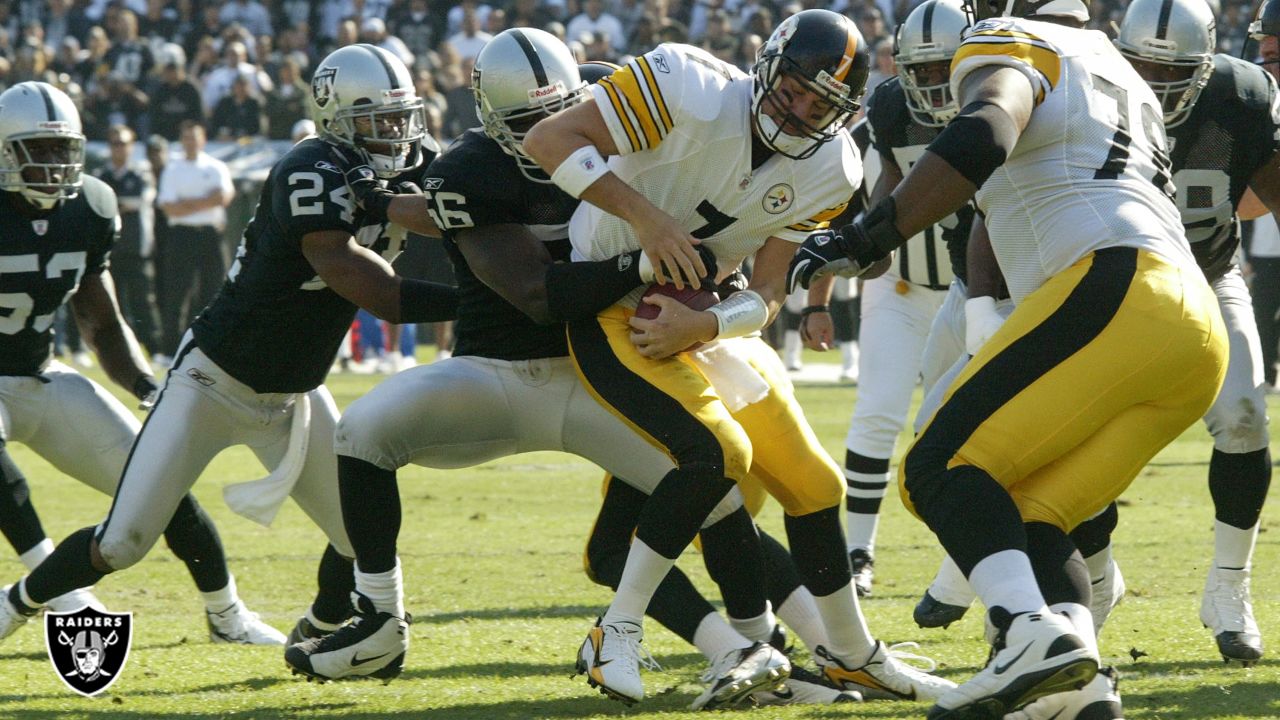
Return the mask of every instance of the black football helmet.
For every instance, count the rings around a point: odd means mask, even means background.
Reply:
[[[1089,21],[1089,0],[964,0],[965,9],[973,22],[995,17],[1017,17],[1033,19],[1040,17],[1070,17],[1082,22]]]
[[[812,157],[821,145],[834,138],[859,108],[870,68],[870,56],[866,44],[852,20],[829,10],[813,9],[792,15],[780,24],[760,50],[753,68],[754,88],[752,123],[759,138],[771,149],[793,159]],[[782,84],[789,78],[815,95],[829,109],[820,117],[797,118],[790,110],[789,91]]]
[[[592,60],[578,65],[579,73],[582,80],[590,85],[596,84],[600,80],[613,74],[620,67],[613,63],[605,61]]]
[[[1280,36],[1280,0],[1267,0],[1260,6],[1257,17],[1250,24],[1248,28],[1249,36],[1255,40],[1261,40],[1267,36]]]

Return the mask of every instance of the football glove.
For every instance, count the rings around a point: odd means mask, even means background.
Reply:
[[[355,202],[365,213],[368,219],[376,223],[387,222],[387,208],[397,193],[383,185],[374,169],[370,166],[367,154],[359,150],[332,145],[331,154],[336,164],[343,173],[345,181]]]
[[[749,280],[741,270],[735,270],[717,285],[717,293],[722,300],[739,291],[747,289],[749,285]]]
[[[154,406],[159,393],[159,388],[153,376],[148,375],[141,375],[135,381],[132,388],[132,392],[139,401],[138,410],[148,411]]]
[[[896,227],[896,205],[890,195],[869,212],[837,231],[826,230],[813,233],[805,240],[791,261],[787,275],[787,288],[789,293],[808,288],[814,279],[831,274],[847,277],[857,277],[906,241]]]

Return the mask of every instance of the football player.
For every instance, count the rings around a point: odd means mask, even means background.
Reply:
[[[659,282],[698,286],[707,272],[698,248],[709,247],[722,267],[736,267],[746,256],[756,257],[750,286],[703,312],[694,312],[664,294],[649,298],[661,311],[652,321],[634,317],[639,290],[592,318],[568,321],[569,345],[577,370],[598,400],[628,420],[675,459],[677,467],[664,477],[641,511],[615,599],[581,646],[578,666],[611,696],[639,701],[644,695],[638,666],[642,618],[654,592],[713,507],[749,472],[753,448],[745,430],[700,371],[675,355],[696,342],[750,335],[766,325],[785,297],[785,270],[798,242],[841,211],[861,179],[857,151],[844,127],[857,108],[869,67],[869,55],[852,21],[826,10],[808,10],[783,20],[764,47],[750,76],[691,46],[664,43],[591,88],[591,99],[538,123],[525,138],[524,148],[563,190],[582,200],[569,225],[575,260],[596,261],[639,249]],[[786,509],[788,534],[802,578],[815,597],[830,642],[816,651],[829,678],[840,684],[867,686],[902,697],[936,697],[951,684],[904,666],[868,631],[854,592],[838,514],[842,489],[838,474],[788,472],[766,486]],[[825,452],[816,443],[790,462],[824,463]],[[779,426],[812,437],[799,413]]]
[[[0,442],[0,528],[30,570],[54,552],[30,500],[28,484],[3,445],[8,442],[22,442],[62,472],[104,493],[113,495],[140,424],[133,414],[103,388],[51,357],[52,322],[55,311],[68,302],[88,344],[95,349],[107,375],[149,407],[155,402],[157,384],[131,330],[120,315],[107,260],[121,228],[115,192],[95,177],[83,176],[84,142],[79,114],[65,92],[42,82],[23,82],[0,94],[0,226],[6,228],[0,246],[0,302],[6,310],[0,329]],[[189,493],[174,497],[175,509],[159,526],[171,550],[185,562],[205,602],[210,638],[217,643],[282,644],[285,636],[264,623],[240,601],[214,524]],[[93,581],[63,587],[45,597],[52,609],[65,612],[100,603],[85,588]],[[8,603],[0,600],[0,638],[12,632],[26,617],[7,614]]]
[[[900,472],[903,500],[934,532],[985,604],[995,633],[989,662],[979,673],[937,701],[929,718],[1000,717],[1050,695],[1084,687],[1098,674],[1098,656],[1089,608],[1089,573],[1067,533],[1115,499],[1150,459],[1211,407],[1226,373],[1227,336],[1213,293],[1189,249],[1174,201],[1159,99],[1100,33],[1084,30],[1089,8],[1078,0],[967,0],[976,20],[953,60],[951,83],[960,110],[890,196],[822,244],[811,238],[796,256],[790,278],[803,286],[817,273],[866,268],[974,196],[1016,308],[949,387],[943,402],[908,451]]]
[[[863,597],[872,591],[874,548],[880,506],[889,483],[889,463],[907,415],[915,383],[923,370],[926,389],[955,361],[959,348],[945,358],[938,352],[934,366],[923,366],[924,351],[932,322],[945,298],[955,270],[963,279],[963,258],[973,210],[967,205],[912,238],[896,255],[893,269],[863,284],[861,295],[862,318],[859,365],[859,390],[845,443],[844,475],[846,480],[847,544],[856,588]],[[960,0],[930,0],[916,7],[897,30],[894,46],[897,75],[880,84],[871,95],[867,109],[868,127],[880,170],[869,197],[871,206],[889,194],[957,110],[949,88],[950,61],[968,24]],[[810,294],[810,306],[825,307],[829,298]]]
[[[404,64],[382,49],[362,44],[336,49],[317,66],[311,89],[311,112],[321,135],[298,143],[273,166],[224,287],[183,338],[164,387],[129,456],[111,511],[102,524],[71,533],[45,562],[0,598],[0,635],[6,634],[54,597],[137,563],[149,550],[207,464],[227,446],[247,444],[263,464],[274,469],[265,486],[255,487],[240,509],[267,523],[289,494],[326,534],[330,543],[321,561],[321,594],[294,631],[333,630],[351,614],[352,552],[342,524],[332,443],[338,412],[322,381],[359,305],[394,323],[450,319],[456,312],[454,289],[396,276],[388,263],[400,247],[385,231],[386,218],[357,208],[353,195],[367,194],[431,157],[433,143],[425,133],[422,106]],[[377,172],[352,178],[350,187],[335,163],[354,153],[368,154]]]
[[[472,83],[482,127],[464,133],[428,169],[422,181],[432,214],[442,228],[459,283],[459,309],[453,357],[396,375],[350,406],[338,427],[336,445],[344,516],[357,558],[356,587],[362,609],[356,621],[338,632],[289,648],[285,660],[300,673],[327,679],[352,675],[392,676],[400,671],[407,648],[401,568],[395,552],[400,508],[396,470],[410,463],[439,468],[465,467],[519,452],[554,449],[582,455],[648,493],[672,467],[670,460],[596,402],[574,374],[561,321],[573,313],[590,314],[643,284],[638,257],[612,258],[597,264],[570,264],[567,224],[579,201],[556,187],[522,150],[523,134],[541,117],[586,99],[586,86],[567,46],[547,32],[525,28],[507,30],[488,43],[477,60]],[[757,559],[740,549],[755,533],[740,497],[726,499],[703,532],[709,553],[731,566],[720,575],[756,586],[757,607],[740,615],[751,618],[766,613]],[[774,625],[769,621],[759,642],[737,636],[717,654],[731,659],[719,672],[746,683],[729,682],[699,700],[698,705],[732,704],[759,685],[781,682],[788,661],[766,643]],[[420,200],[405,196],[389,200],[397,207]],[[607,69],[599,64],[587,67],[597,74]]]

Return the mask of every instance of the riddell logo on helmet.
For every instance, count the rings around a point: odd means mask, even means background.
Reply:
[[[46,647],[57,676],[72,690],[87,697],[104,692],[118,678],[126,663],[130,647],[132,634],[132,613],[118,613],[102,612],[88,606],[71,613],[45,612]]]
[[[848,85],[839,81],[823,70],[818,75],[816,79],[816,83],[821,86],[842,97],[848,97],[850,90]]]
[[[406,88],[383,90],[382,94],[384,101],[398,101],[411,96],[413,91]]]
[[[68,131],[70,128],[69,123],[65,121],[41,121],[37,123],[37,128],[41,130],[47,130],[63,132]]]
[[[527,91],[530,103],[542,103],[549,99],[561,97],[565,94],[565,87],[561,81],[557,81],[552,84],[533,89]]]

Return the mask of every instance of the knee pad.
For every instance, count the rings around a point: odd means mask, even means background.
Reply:
[[[1231,405],[1230,411],[1219,415],[1212,411],[1207,423],[1214,440],[1214,449],[1221,452],[1240,454],[1258,451],[1269,447],[1269,439],[1268,421],[1265,404],[1259,406],[1255,399],[1245,396]]]

